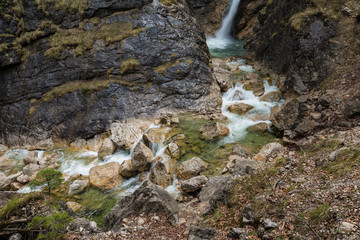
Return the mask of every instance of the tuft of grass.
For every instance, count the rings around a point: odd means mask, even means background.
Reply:
[[[321,204],[314,209],[309,212],[309,218],[311,223],[316,224],[326,221],[330,216],[328,209],[330,208],[330,206],[326,204]]]
[[[55,98],[60,97],[68,93],[71,93],[77,91],[82,91],[82,92],[87,94],[91,93],[96,92],[109,87],[111,82],[112,83],[116,83],[130,87],[135,83],[130,83],[123,80],[117,79],[100,80],[94,79],[96,80],[88,81],[76,81],[68,82],[62,85],[56,87],[46,93],[42,96],[41,100],[45,102],[49,102]]]
[[[17,198],[15,198],[9,201],[5,206],[0,209],[0,219],[4,220],[9,218],[13,213],[21,208],[31,201],[42,199],[44,198],[44,195],[42,193],[38,192],[34,192]]]
[[[87,50],[91,49],[96,40],[100,39],[104,40],[106,45],[116,42],[118,42],[128,37],[137,35],[145,29],[141,28],[133,29],[132,24],[128,22],[118,22],[110,24],[105,24],[97,29],[86,31],[79,29],[72,29],[60,30],[55,33],[50,39],[50,47],[45,53],[46,58],[54,58],[56,59],[60,57],[62,51],[67,48],[74,49],[77,55],[81,55]]]
[[[326,173],[336,178],[345,176],[348,173],[352,171],[360,166],[360,149],[345,149],[341,151],[340,151],[337,156],[335,160],[326,165],[323,169]]]
[[[310,7],[301,12],[295,13],[295,14],[291,16],[290,20],[289,20],[291,25],[294,29],[298,31],[301,27],[303,23],[304,19],[305,19],[311,16],[315,15],[319,13],[319,9],[318,8]]]
[[[4,44],[0,44],[0,53],[1,53],[8,50],[10,45],[9,43],[2,43]]]
[[[83,15],[88,7],[88,0],[35,0],[35,2],[38,6],[38,9],[46,14],[48,14],[47,8],[54,3],[57,10],[64,10],[72,14],[74,14],[78,12],[82,15]]]
[[[136,59],[132,58],[127,60],[126,60],[121,63],[120,68],[120,74],[122,75],[134,69],[134,67],[135,67],[140,65],[140,61]]]
[[[160,74],[165,75],[166,71],[166,69],[173,67],[179,64],[180,64],[180,60],[178,59],[174,62],[168,62],[155,68],[154,70]]]
[[[168,6],[172,4],[176,4],[177,2],[177,0],[160,0],[160,1],[163,5]]]

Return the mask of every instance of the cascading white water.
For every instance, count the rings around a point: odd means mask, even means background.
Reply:
[[[240,0],[232,0],[228,13],[222,22],[221,28],[216,32],[215,37],[208,37],[207,39],[207,43],[210,49],[211,48],[216,48],[221,49],[225,48],[230,44],[231,44],[233,39],[232,38],[230,34],[231,32],[231,28],[233,20],[240,2]]]

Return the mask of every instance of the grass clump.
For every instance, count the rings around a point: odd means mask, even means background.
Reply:
[[[132,83],[126,82],[122,80],[118,79],[110,79],[106,80],[102,80],[82,81],[75,81],[66,83],[62,85],[56,87],[51,90],[43,95],[41,100],[45,102],[49,102],[53,99],[65,95],[65,94],[77,91],[81,91],[87,94],[94,92],[96,92],[109,87],[111,82],[112,83],[116,83],[127,86],[132,86]]]
[[[9,43],[2,43],[4,44],[0,44],[0,53],[1,53],[8,50],[10,45]]]
[[[154,70],[160,74],[165,75],[166,71],[166,69],[173,67],[179,64],[180,64],[180,60],[178,59],[174,62],[168,62],[155,68],[156,69]]]
[[[328,163],[323,169],[326,173],[334,177],[342,177],[360,166],[360,149],[345,149],[341,151],[340,151],[336,157],[337,158],[333,161]]]
[[[294,29],[298,31],[301,27],[304,20],[305,19],[311,16],[315,15],[319,13],[319,9],[318,8],[310,7],[301,12],[295,13],[295,14],[291,16],[290,20],[289,20],[291,25]]]
[[[46,58],[54,58],[56,59],[60,57],[62,51],[67,48],[74,49],[77,55],[82,55],[86,50],[91,49],[96,40],[100,39],[104,40],[106,45],[116,42],[120,41],[128,37],[137,35],[144,29],[142,28],[133,29],[132,24],[128,22],[118,22],[110,24],[105,24],[97,29],[86,31],[79,29],[74,29],[60,30],[53,35],[50,39],[50,47],[45,53]]]
[[[38,192],[34,192],[11,200],[5,206],[0,209],[0,219],[5,220],[5,219],[9,219],[12,214],[23,207],[24,206],[29,202],[45,198],[43,194]]]
[[[170,6],[169,5],[177,3],[177,0],[160,0],[161,3],[166,6]]]
[[[138,66],[140,65],[140,61],[136,59],[132,58],[131,59],[123,61],[120,66],[120,74],[122,74],[122,75],[134,69],[134,67]]]
[[[88,7],[88,1],[86,0],[35,0],[35,2],[38,6],[38,9],[48,15],[49,14],[47,10],[47,9],[50,5],[51,4],[55,4],[55,8],[58,10],[63,10],[67,11],[72,14],[74,14],[78,11],[82,16]]]
[[[310,220],[311,223],[316,224],[326,221],[330,216],[329,211],[330,206],[326,204],[321,204],[314,209],[309,212],[309,216]]]

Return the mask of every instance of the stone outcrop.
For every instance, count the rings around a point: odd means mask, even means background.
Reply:
[[[194,192],[200,189],[208,182],[208,178],[206,176],[202,175],[198,176],[197,176],[184,181],[181,181],[181,190],[184,192],[189,193]]]
[[[176,174],[179,180],[186,180],[190,178],[198,175],[208,167],[208,164],[197,157],[193,157],[193,158],[182,163],[177,166]]]
[[[229,135],[230,131],[228,127],[224,124],[222,123],[215,122],[207,124],[200,128],[200,130],[199,130],[202,136],[205,140],[217,140],[225,136]]]
[[[34,0],[15,2],[17,9],[23,9],[22,13],[12,11],[12,4],[2,10],[13,17],[0,23],[1,34],[0,73],[2,79],[0,83],[0,142],[9,145],[34,145],[37,141],[66,139],[70,142],[78,138],[87,139],[109,130],[110,124],[118,120],[146,117],[168,113],[188,112],[206,114],[220,111],[221,101],[220,90],[209,66],[209,54],[204,35],[185,0],[178,0],[175,4],[165,5],[158,2],[146,0],[122,1],[102,1],[92,0],[76,9],[70,8],[65,4],[60,7],[56,6],[54,1],[43,1],[37,5]]]
[[[134,193],[121,199],[114,208],[112,208],[108,215],[105,217],[104,228],[107,230],[119,231],[122,226],[123,219],[132,216],[137,216],[141,214],[161,213],[165,214],[170,222],[176,222],[178,217],[177,214],[179,210],[179,207],[175,200],[165,190],[158,186],[153,184],[149,181],[145,181]]]
[[[174,165],[173,161],[172,160],[169,156],[163,154],[155,159],[154,161],[156,162],[152,168],[151,167],[150,173],[149,180],[153,183],[162,187],[165,188],[171,184],[173,176],[172,172]]]
[[[131,170],[133,171],[137,171],[141,172],[142,171],[148,170],[150,169],[151,161],[152,163],[154,157],[152,152],[144,143],[140,142],[135,146],[135,147],[131,157]]]
[[[241,115],[243,115],[247,113],[249,111],[254,108],[253,106],[243,103],[237,103],[233,104],[232,103],[229,107],[228,105],[228,111]]]
[[[108,190],[113,188],[117,186],[122,183],[122,178],[119,173],[120,168],[120,164],[115,162],[111,162],[106,164],[93,167],[90,170],[89,176],[89,180],[91,185],[103,190]]]

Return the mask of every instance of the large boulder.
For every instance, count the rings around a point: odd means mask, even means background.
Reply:
[[[171,184],[173,176],[172,172],[174,165],[173,161],[172,160],[169,156],[165,155],[161,155],[155,159],[156,163],[154,165],[151,169],[149,179],[151,182],[165,188]]]
[[[104,224],[104,228],[107,230],[119,231],[122,227],[123,219],[132,216],[137,216],[141,214],[163,213],[167,217],[170,222],[175,223],[178,217],[177,214],[179,210],[179,207],[175,200],[169,195],[169,193],[160,187],[146,180],[134,193],[121,199],[114,208],[111,209],[111,210],[105,218]]]
[[[193,177],[187,180],[181,181],[181,190],[184,192],[189,193],[194,192],[200,189],[208,182],[208,178],[206,176],[202,175],[194,177]]]
[[[180,157],[180,151],[179,146],[175,143],[173,142],[171,143],[166,147],[165,152],[167,154],[171,156],[171,157],[176,159]]]
[[[115,150],[115,146],[111,139],[107,138],[106,138],[102,144],[98,153],[98,157],[101,159],[104,159],[104,157],[109,155],[113,154]]]
[[[120,168],[120,164],[115,162],[111,162],[106,164],[93,167],[90,170],[89,177],[90,183],[91,185],[103,190],[107,190],[112,189],[122,183],[122,178],[119,173]]]
[[[10,175],[11,176],[5,176],[5,174],[4,173],[1,177],[0,175],[0,191],[6,191],[10,190],[11,186],[12,183],[15,182],[18,177],[21,176],[22,172],[18,172],[18,173]]]
[[[88,185],[89,185],[89,181],[87,180],[76,180],[69,186],[69,190],[68,195],[71,196],[78,194],[85,190]]]
[[[234,103],[236,104],[232,104],[227,108],[229,112],[235,113],[239,115],[243,115],[247,113],[249,111],[254,108],[253,106],[243,103]]]
[[[232,83],[230,79],[231,75],[231,72],[222,68],[217,67],[215,68],[214,69],[214,75],[219,85],[222,92],[225,92],[232,87]]]
[[[273,113],[270,119],[275,127],[279,130],[281,131],[285,130],[292,129],[297,125],[300,118],[300,113],[299,109],[300,105],[298,101],[299,100],[293,99],[288,101],[279,109],[281,110],[277,109],[277,111]]]
[[[275,158],[284,148],[280,143],[274,142],[266,145],[252,158],[254,159],[252,160],[265,162],[269,160],[269,158]]]
[[[212,213],[216,208],[222,204],[227,202],[229,199],[230,194],[233,184],[233,179],[231,176],[225,175],[223,176],[218,176],[210,178],[208,182],[202,189],[199,195],[199,199],[201,203],[202,202],[206,204],[206,208],[204,213],[202,214],[206,215]]]
[[[274,92],[270,92],[260,97],[260,101],[271,102],[279,102],[281,99],[281,93],[278,91],[272,91]]]
[[[131,157],[131,170],[134,171],[140,171],[138,172],[149,170],[154,157],[154,156],[151,149],[148,148],[144,143],[140,142],[135,146],[135,147]]]
[[[166,137],[167,131],[166,133],[166,128],[150,128],[150,129],[146,131],[143,135],[143,140],[144,144],[150,148],[153,148],[156,144],[160,144],[164,142]]]
[[[236,175],[244,176],[245,175],[252,175],[256,173],[257,171],[262,170],[264,169],[266,165],[265,164],[264,162],[252,160],[250,159],[242,158],[238,156],[235,158],[234,165],[233,174]]]
[[[254,73],[247,73],[244,77],[244,79],[243,88],[248,91],[253,91],[253,94],[256,96],[260,96],[264,94],[265,90],[264,86],[263,81],[258,74]]]
[[[262,133],[267,131],[268,129],[268,124],[264,122],[260,122],[262,123],[258,123],[247,128],[248,131],[256,133]]]
[[[211,123],[207,124],[200,128],[200,130],[199,130],[202,136],[205,140],[216,140],[228,135],[229,135],[230,132],[228,127],[224,124],[216,122]]]
[[[208,240],[215,239],[216,236],[218,232],[214,229],[209,227],[191,226],[187,239],[188,240]]]
[[[32,163],[24,167],[22,171],[22,175],[29,177],[29,180],[33,180],[38,172],[42,170],[43,168],[43,167],[37,164],[34,164]]]
[[[111,133],[111,140],[115,143],[117,147],[127,150],[130,150],[134,145],[144,131],[148,125],[145,123],[141,121],[137,120],[133,120],[122,123],[118,122],[112,123],[110,127]]]
[[[199,157],[193,157],[193,158],[182,163],[177,166],[176,174],[179,180],[186,180],[198,175],[208,167],[208,164],[200,159]]]
[[[126,178],[128,178],[132,177],[136,175],[136,171],[133,171],[131,167],[131,159],[127,160],[121,163],[119,174],[120,172],[120,175]]]

